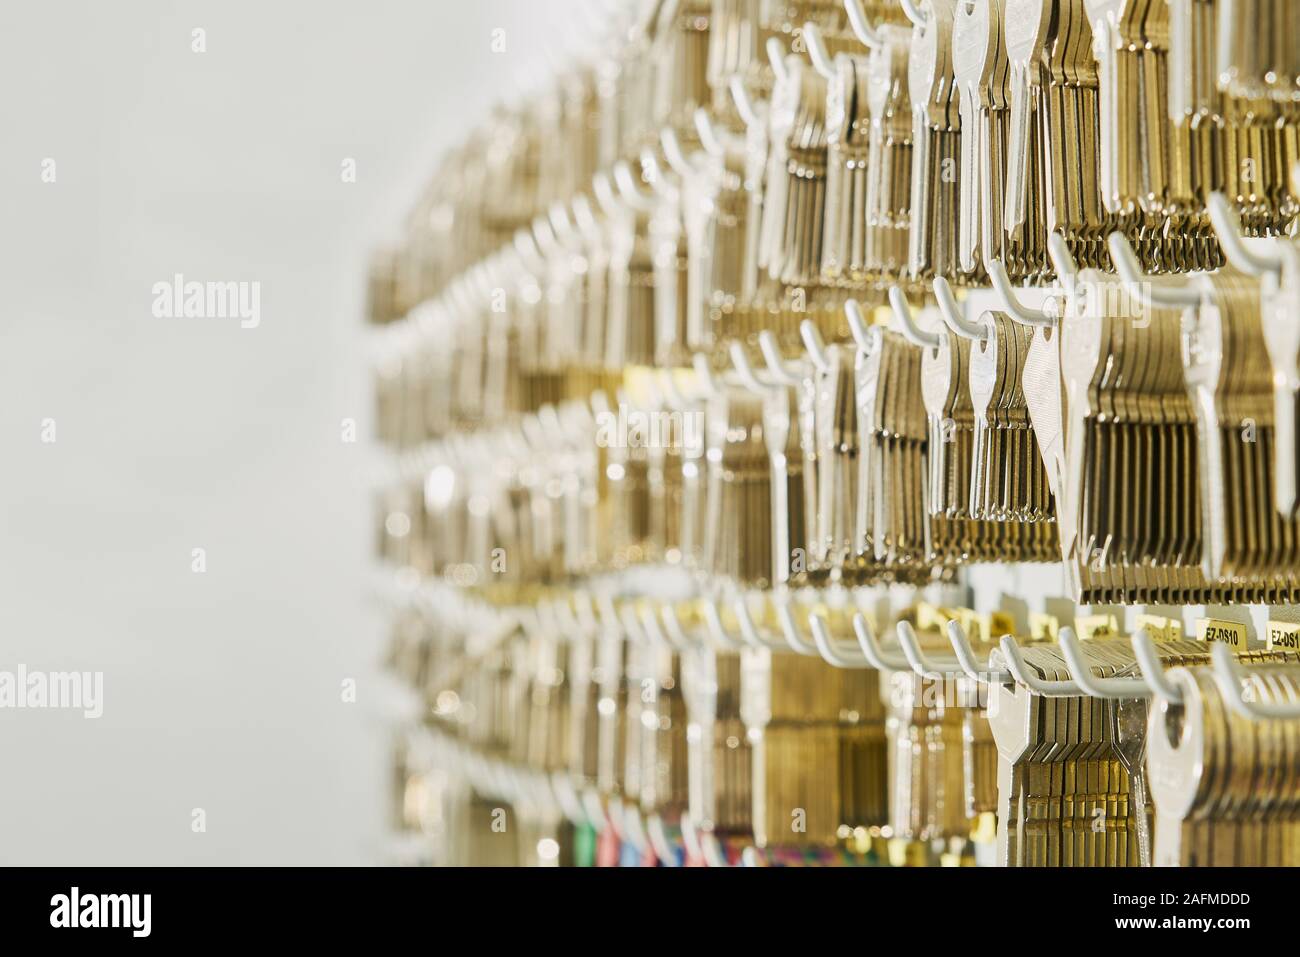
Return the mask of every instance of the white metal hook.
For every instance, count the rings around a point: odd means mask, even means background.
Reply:
[[[1223,193],[1217,191],[1208,196],[1207,211],[1222,248],[1228,260],[1236,269],[1254,276],[1261,276],[1267,273],[1280,273],[1282,266],[1281,259],[1275,255],[1257,253],[1247,248],[1240,226],[1240,220]]]
[[[659,377],[651,376],[644,379],[644,388],[647,395],[647,402],[651,409],[658,411],[668,408],[668,400],[659,387]]]
[[[610,5],[615,12],[622,12],[625,21],[630,43],[647,40],[652,33],[659,11],[662,4],[655,2],[643,2],[639,4],[621,4],[613,1]]]
[[[564,251],[563,247],[552,224],[548,214],[537,217],[532,223],[531,230],[537,248],[546,259],[554,259]]]
[[[620,617],[614,605],[612,595],[608,592],[600,592],[595,597],[595,607],[597,611],[601,629],[606,635],[623,637],[624,628]]]
[[[826,352],[826,347],[816,326],[810,319],[803,319],[799,326],[800,334],[806,350],[815,367],[820,371],[824,372],[830,369],[830,362]]]
[[[668,407],[668,399],[659,386],[659,376],[647,376],[642,382],[646,392],[646,403],[656,412],[661,411]]]
[[[585,814],[593,826],[599,833],[612,823],[607,813],[599,793],[594,789],[583,790],[581,797]]]
[[[653,208],[654,200],[652,196],[641,192],[626,161],[619,160],[613,168],[614,181],[620,195],[627,204],[636,209],[646,211]]]
[[[495,288],[511,280],[521,268],[529,268],[523,264],[524,253],[513,243],[507,248],[502,250],[500,254],[474,270],[471,278],[474,288],[474,293],[483,301],[487,301]],[[540,254],[530,233],[525,229],[524,234],[534,254]]]
[[[486,785],[486,766],[481,757],[470,750],[462,748],[458,750],[458,757],[474,790],[483,793],[487,790]]]
[[[698,107],[693,113],[693,120],[696,131],[704,150],[713,157],[721,157],[725,155],[725,149],[714,128],[708,112],[704,107]],[[665,135],[671,132],[671,128],[665,128]],[[673,156],[669,155],[670,163],[674,162]],[[680,153],[680,143],[675,148]],[[677,141],[674,133],[673,135],[673,141]]]
[[[748,646],[759,649],[764,649],[768,647],[767,643],[762,640],[750,615],[743,596],[738,596],[734,599],[733,606],[735,611],[742,640]]]
[[[826,80],[835,80],[836,70],[816,24],[812,22],[805,22],[802,29],[803,38],[810,62],[816,71]]]
[[[659,813],[649,813],[645,819],[646,832],[649,843],[659,861],[666,867],[672,867],[677,866],[678,857],[667,836],[662,817]]]
[[[641,630],[649,637],[652,644],[677,651],[683,650],[659,624],[659,616],[655,614],[654,608],[648,605],[641,610]]]
[[[759,335],[759,347],[769,371],[774,380],[788,386],[798,386],[803,384],[803,377],[789,372],[778,347],[774,333],[769,330],[763,330]]]
[[[703,851],[697,830],[688,810],[682,812],[679,821],[683,845],[688,860],[703,857]]]
[[[493,771],[488,759],[472,751],[467,754],[467,764],[474,789],[487,797],[495,797],[496,787]]]
[[[690,404],[677,385],[672,370],[660,369],[657,376],[660,390],[671,408],[678,411],[685,411]]]
[[[1167,281],[1158,282],[1145,274],[1127,238],[1117,230],[1108,236],[1108,247],[1117,272],[1123,281],[1140,301],[1151,307],[1182,308],[1198,306],[1202,296],[1192,283],[1187,281],[1174,285]]]
[[[528,783],[525,770],[522,766],[507,762],[502,760],[499,764],[499,770],[502,785],[506,793],[506,802],[513,805],[527,807],[531,805],[531,796],[528,790]]]
[[[1259,678],[1242,668],[1228,645],[1221,642],[1213,642],[1211,649],[1211,660],[1214,677],[1221,694],[1232,709],[1242,716],[1252,720],[1283,719],[1300,719],[1300,703],[1270,702],[1255,700],[1258,696]],[[1248,682],[1252,688],[1249,696],[1243,692],[1243,682]]]
[[[638,644],[647,644],[649,639],[637,615],[629,604],[624,604],[618,611],[618,617],[624,633],[631,642]]]
[[[593,788],[587,788],[579,792],[575,784],[573,791],[584,818],[597,833],[601,833],[608,825],[608,820],[604,815],[604,808],[601,804],[601,795]]]
[[[1101,678],[1094,676],[1085,658],[1081,645],[1072,628],[1067,626],[1060,629],[1058,636],[1058,643],[1065,659],[1067,670],[1074,682],[1087,694],[1096,698],[1116,700],[1150,697],[1153,693],[1152,689],[1139,678]]]
[[[999,643],[1008,668],[1016,682],[1036,694],[1047,697],[1069,697],[1082,695],[1083,691],[1075,682],[1039,679],[1027,665],[1022,656],[1018,644],[1012,635],[1004,635]]]
[[[705,866],[712,868],[724,868],[730,866],[722,852],[720,843],[716,835],[711,831],[699,829],[688,812],[683,812],[681,818],[682,836],[690,857],[704,860]]]
[[[733,603],[742,636],[746,642],[753,647],[764,649],[785,649],[785,643],[778,641],[773,642],[764,638],[754,623],[744,596],[738,596]]]
[[[607,174],[603,170],[593,178],[593,191],[602,210],[607,216],[614,216],[620,213],[624,207],[618,198],[613,189]]]
[[[537,601],[537,620],[549,637],[557,641],[566,641],[577,632],[577,621],[573,616],[573,611],[563,599],[556,598],[555,601]]]
[[[1077,286],[1079,268],[1077,263],[1071,254],[1064,238],[1060,233],[1052,232],[1048,237],[1048,253],[1057,275],[1058,280],[1068,293],[1073,295]]]
[[[773,600],[773,606],[787,643],[796,653],[807,656],[816,657],[819,653],[818,648],[815,642],[811,644],[800,635],[788,600]]]
[[[928,659],[922,650],[916,633],[912,625],[904,620],[897,623],[896,631],[900,647],[913,672],[922,678],[930,680],[941,680],[962,675],[964,670],[959,662],[955,661],[936,664]]]
[[[575,399],[564,403],[559,409],[560,419],[567,434],[573,439],[580,430],[585,430],[591,425],[592,411],[588,404],[579,399]],[[575,590],[575,595],[581,590]]]
[[[986,266],[993,287],[1003,301],[1004,311],[1015,321],[1025,325],[1048,328],[1054,327],[1057,322],[1055,315],[1044,309],[1033,309],[1026,306],[1017,299],[1016,292],[1003,263],[999,260],[993,258]]]
[[[642,854],[646,852],[646,843],[640,825],[639,809],[635,805],[613,795],[609,800],[609,814],[612,827],[621,840],[630,844]]]
[[[560,807],[554,791],[549,777],[545,772],[531,769],[524,769],[521,773],[523,788],[528,799],[544,814],[549,814]]]
[[[556,606],[559,602],[538,600],[537,605],[537,624],[541,625],[542,631],[548,638],[555,638],[556,642],[564,639],[564,628],[560,621],[560,613]]]
[[[675,651],[679,650],[677,645],[665,632],[661,626],[659,619],[652,606],[648,605],[641,608],[638,615],[642,632],[653,645]]]
[[[463,274],[452,279],[441,297],[448,310],[454,315],[465,311],[468,304],[466,297],[468,281]]]
[[[557,200],[549,209],[547,214],[552,233],[562,244],[571,247],[576,243],[578,236],[573,220],[564,204]]]
[[[631,409],[636,407],[632,401],[626,387],[620,386],[615,389],[615,397],[618,407]]]
[[[940,344],[940,336],[936,333],[925,332],[916,325],[911,313],[911,308],[901,288],[895,285],[889,289],[889,300],[901,333],[909,342],[922,348],[937,349]]]
[[[547,815],[564,812],[557,794],[555,784],[550,774],[542,770],[538,770],[533,772],[535,790],[539,803]]]
[[[575,825],[592,824],[581,801],[573,781],[566,772],[557,770],[552,773],[552,789],[565,817]]]
[[[680,141],[674,129],[670,126],[665,126],[660,132],[660,143],[663,154],[670,168],[680,177],[684,180],[692,176],[696,171],[683,152]]]
[[[590,592],[585,587],[574,590],[574,605],[576,616],[584,632],[589,635],[596,635],[599,630],[599,624],[596,617],[595,606]]]
[[[742,80],[739,76],[732,76],[728,84],[728,90],[740,116],[747,128],[756,128],[761,126],[763,121]]]
[[[676,200],[678,192],[675,184],[670,181],[664,169],[651,149],[647,147],[640,153],[640,159],[643,169],[647,172],[650,185],[654,195],[660,198],[668,200]]]
[[[1164,667],[1159,658],[1153,642],[1145,628],[1141,628],[1131,637],[1131,642],[1139,669],[1146,686],[1150,688],[1155,696],[1169,703],[1180,704],[1182,700],[1182,692],[1168,680]]]
[[[845,301],[844,310],[852,336],[860,351],[870,353],[875,347],[866,321],[860,305],[855,299],[850,298]]]
[[[883,40],[877,32],[868,21],[859,0],[845,0],[844,6],[852,29],[859,40],[870,49],[880,49],[883,45]]]
[[[582,630],[572,607],[566,599],[557,599],[552,604],[552,613],[555,619],[557,626],[563,634],[572,637],[579,635]]]
[[[739,342],[733,340],[729,346],[730,359],[742,385],[757,395],[764,396],[771,394],[771,388],[758,378],[743,348]]]
[[[477,294],[485,298],[491,295],[492,290],[512,280],[521,268],[523,268],[521,254],[512,244],[501,249],[496,255],[489,258],[482,268],[475,271],[474,280],[477,287]]]
[[[487,774],[489,786],[495,796],[499,798],[507,805],[517,806],[520,798],[519,780],[514,770],[513,766],[500,759],[490,757],[487,762]]]
[[[665,25],[672,22],[676,19],[683,0],[658,0],[653,4],[656,9],[655,15],[656,27],[657,31],[661,36]]]
[[[905,14],[914,26],[923,27],[927,24],[927,15],[916,5],[915,0],[900,0],[900,4]]]
[[[541,406],[537,412],[537,420],[552,441],[561,442],[564,437],[563,426],[559,416],[559,411],[555,406],[548,403]]]
[[[700,843],[706,864],[711,868],[723,868],[731,866],[723,853],[718,836],[711,832],[702,832],[700,836]]]
[[[675,606],[666,603],[660,607],[660,614],[667,632],[670,637],[680,648],[685,649],[692,645],[691,639],[685,632],[677,616]]]
[[[948,622],[946,629],[957,660],[966,676],[977,682],[985,684],[1010,684],[1014,682],[1014,678],[1009,672],[993,670],[987,663],[982,668],[978,662],[964,630],[958,621],[953,620]]]
[[[539,273],[544,269],[545,261],[531,230],[527,228],[522,228],[515,233],[513,246],[523,261],[525,269],[533,273]]]
[[[972,323],[965,318],[948,282],[944,277],[935,277],[933,287],[943,321],[955,335],[977,342],[984,342],[988,335],[988,328],[982,323]]]
[[[722,390],[714,375],[707,358],[703,353],[696,353],[692,359],[692,365],[695,373],[707,396],[716,396],[721,394]]]
[[[910,671],[912,666],[905,657],[892,657],[885,652],[876,640],[873,630],[862,613],[856,613],[853,618],[853,628],[863,655],[867,662],[875,669],[883,672]]]
[[[825,622],[820,615],[813,613],[808,618],[815,645],[823,660],[834,667],[844,669],[863,669],[869,667],[868,663],[855,652],[846,657],[835,646]]]
[[[598,238],[600,230],[590,203],[586,195],[579,194],[573,201],[572,208],[574,222],[589,242]]]
[[[517,769],[512,765],[498,759],[490,759],[491,776],[494,780],[496,793],[506,803],[510,805],[517,805],[523,795],[523,783]]]
[[[564,636],[556,610],[552,603],[545,601],[539,601],[536,606],[536,626],[543,637],[556,641],[563,640]]]
[[[748,644],[744,637],[737,639],[728,634],[723,626],[716,600],[710,598],[701,600],[706,627],[717,645],[724,648],[739,648]]]
[[[770,64],[778,82],[786,82],[788,77],[788,71],[785,61],[785,53],[776,37],[769,37],[765,46],[765,50]]]

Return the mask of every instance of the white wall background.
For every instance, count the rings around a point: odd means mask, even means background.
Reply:
[[[593,5],[573,0],[149,0],[15,0],[0,8],[0,669],[103,671],[104,716],[93,722],[71,712],[0,710],[0,864],[365,863],[383,861],[389,740],[379,716],[382,619],[367,600],[370,530],[365,484],[370,406],[364,365],[363,278],[367,249],[397,223],[440,151],[531,69],[533,74]],[[180,271],[189,279],[260,281],[262,325],[246,331],[234,320],[159,319],[151,316],[151,285]],[[363,423],[358,445],[339,441],[345,416]],[[206,548],[207,573],[191,573],[191,548]],[[507,53],[491,53],[491,30],[506,28]],[[340,701],[345,678],[358,681],[358,704]],[[357,183],[340,182],[343,158],[356,159]],[[191,52],[191,30],[206,29],[207,53]],[[191,832],[193,808],[206,811],[207,833]],[[57,442],[41,443],[41,422],[56,420]],[[57,182],[40,182],[45,158],[56,160]]]

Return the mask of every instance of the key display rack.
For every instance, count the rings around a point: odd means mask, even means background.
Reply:
[[[651,865],[1102,866],[1300,864],[1300,244],[1300,8],[1289,0],[648,0],[611,12],[598,52],[492,117],[445,159],[410,214],[403,240],[371,263],[373,370],[382,465],[374,494],[378,590],[391,611],[390,667],[407,700],[393,748],[395,858],[425,864]]]

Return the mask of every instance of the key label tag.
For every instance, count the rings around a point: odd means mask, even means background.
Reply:
[[[1029,615],[1030,634],[1033,641],[1040,642],[1053,642],[1057,640],[1060,624],[1059,619],[1054,615],[1044,613],[1034,612]]]
[[[1228,644],[1234,651],[1239,652],[1246,650],[1248,637],[1246,626],[1242,623],[1210,618],[1199,618],[1196,623],[1196,634],[1198,640],[1209,642],[1222,642]]]
[[[1076,618],[1076,631],[1081,640],[1114,638],[1120,634],[1116,616],[1108,614],[1080,616]]]
[[[1136,617],[1135,630],[1145,629],[1154,641],[1174,641],[1183,639],[1183,623],[1179,620],[1157,615],[1141,614]]]
[[[1267,625],[1267,649],[1272,650],[1300,650],[1300,624],[1294,623],[1269,621]]]
[[[939,608],[928,602],[919,602],[916,609],[916,627],[918,631],[942,630],[953,617],[947,610]]]
[[[987,640],[998,640],[1004,635],[1014,635],[1016,630],[1014,617],[1011,613],[1004,611],[995,611],[982,616],[986,627],[985,635]]]

